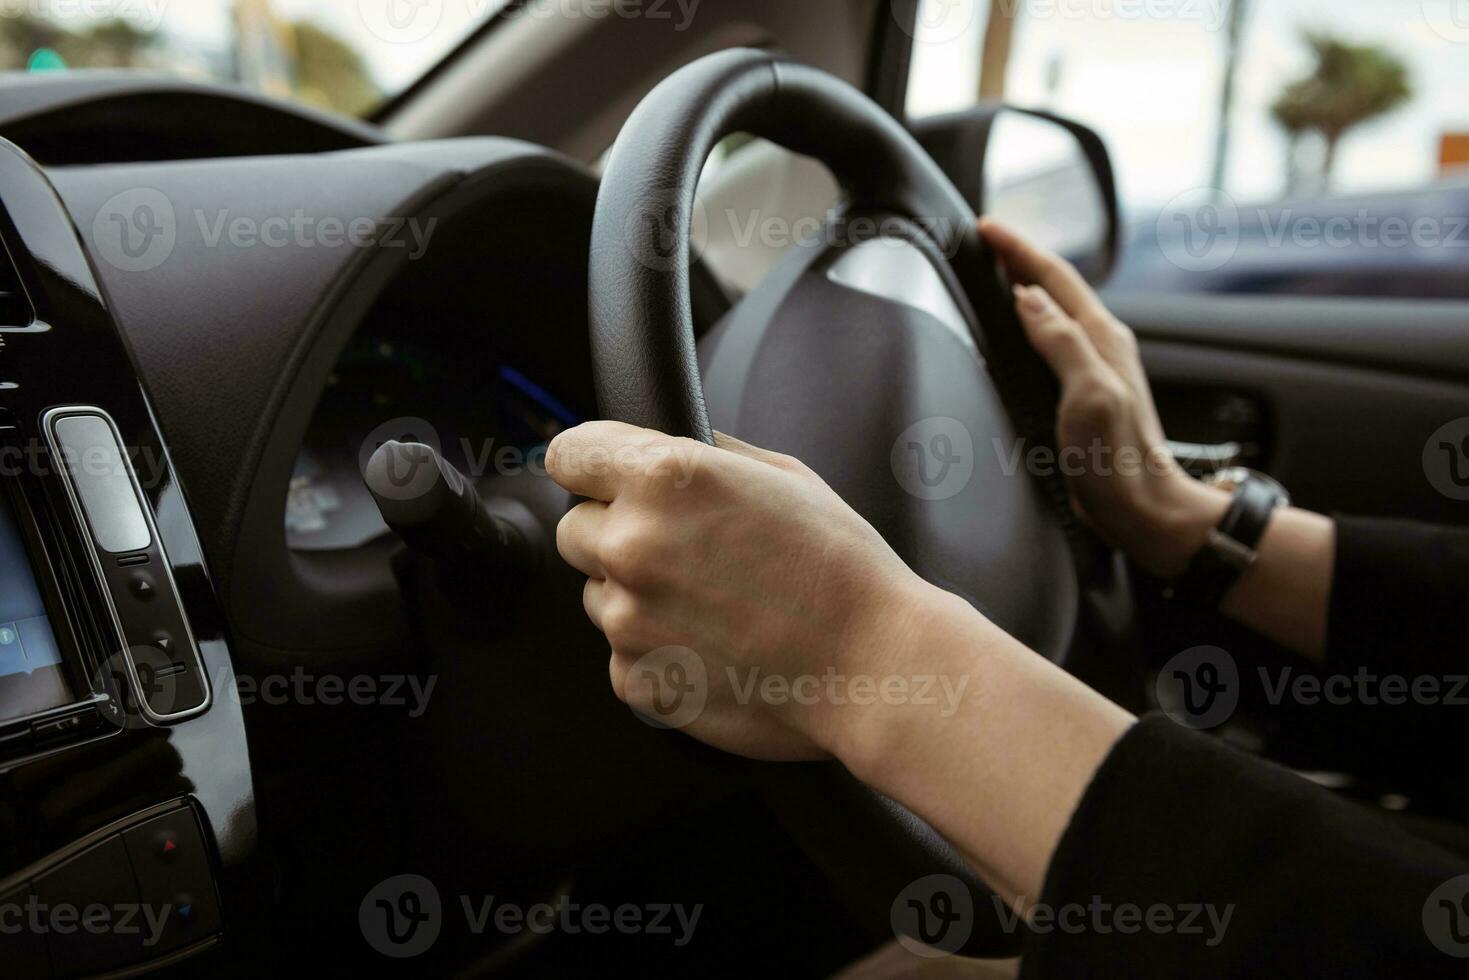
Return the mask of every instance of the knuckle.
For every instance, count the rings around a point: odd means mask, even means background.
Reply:
[[[811,472],[808,466],[801,460],[793,456],[773,452],[771,462],[776,468],[789,473],[804,475]]]
[[[629,594],[618,592],[606,598],[602,613],[603,631],[616,647],[638,636],[642,620],[642,614],[635,600]]]
[[[574,511],[567,513],[558,523],[556,529],[556,542],[558,553],[564,557],[568,557],[576,534],[575,521],[573,517]]]
[[[1067,356],[1070,360],[1082,353],[1089,343],[1079,324],[1068,318],[1060,315],[1056,315],[1037,327],[1036,343],[1039,348]]]
[[[1125,324],[1109,316],[1109,323],[1107,327],[1107,334],[1114,348],[1120,353],[1129,355],[1136,354],[1139,348],[1138,342],[1135,332]]]
[[[609,530],[598,545],[598,559],[610,577],[625,584],[637,586],[647,579],[650,565],[649,560],[651,549],[646,536],[635,529],[620,527]]]
[[[1095,377],[1079,388],[1070,399],[1069,412],[1082,420],[1090,422],[1104,422],[1116,416],[1121,409],[1123,398],[1120,386],[1103,377]]]
[[[639,446],[631,452],[627,460],[631,473],[641,491],[654,496],[664,495],[670,490],[683,485],[683,474],[688,470],[685,461],[689,453],[683,444],[684,440],[662,439]]]
[[[615,694],[621,700],[626,701],[626,684],[629,671],[629,666],[624,658],[614,653],[609,659],[609,678]]]
[[[1044,333],[1054,345],[1074,349],[1078,349],[1084,346],[1086,342],[1085,336],[1078,323],[1060,314],[1055,314],[1043,326]]]

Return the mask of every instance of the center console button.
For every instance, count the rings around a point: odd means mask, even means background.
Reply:
[[[139,890],[145,904],[158,908],[169,908],[160,940],[150,955],[160,955],[201,940],[219,931],[221,920],[206,845],[193,811],[186,807],[150,820],[125,832],[123,836],[136,873]]]
[[[115,554],[140,551],[152,544],[152,535],[139,498],[130,465],[110,422],[96,414],[76,414],[57,419],[53,426],[54,437],[61,451],[77,497],[90,525],[95,542],[103,551]]]
[[[105,972],[140,962],[152,954],[145,943],[150,937],[149,915],[140,903],[139,892],[122,838],[113,835],[45,874],[35,881],[38,909],[56,977],[76,977]]]
[[[152,576],[146,572],[135,572],[129,578],[128,587],[133,596],[141,601],[150,601],[157,595],[157,586]]]
[[[201,677],[194,665],[178,657],[176,651],[166,652],[158,646],[132,647],[130,651],[136,671],[138,692],[154,715],[165,718],[183,713],[201,704],[206,696]]]

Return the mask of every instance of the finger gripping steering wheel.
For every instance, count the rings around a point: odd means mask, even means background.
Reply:
[[[1047,656],[1061,660],[1078,622],[1076,564],[1055,507],[1038,481],[1003,469],[990,447],[1015,446],[1018,436],[1050,438],[1055,382],[1024,341],[1009,291],[963,197],[903,126],[863,94],[828,74],[754,50],[731,50],[702,59],[667,78],[631,115],[610,156],[597,205],[590,263],[591,340],[598,396],[604,417],[712,444],[711,413],[723,429],[750,441],[803,458],[876,527],[920,575],[967,598],[998,623]],[[701,366],[711,379],[708,405],[696,343],[690,289],[693,226],[700,173],[719,140],[738,131],[762,137],[828,164],[845,191],[843,215],[881,214],[915,229],[906,252],[874,255],[857,240],[796,250],[705,341],[720,352]],[[948,882],[964,908],[988,911],[987,889],[931,827],[895,803],[864,789],[838,766],[753,766],[794,834],[848,886],[860,911],[911,935],[919,932],[915,882]],[[950,951],[994,955],[1014,951],[1019,939],[983,915],[970,917],[970,927],[937,943]],[[904,283],[937,281],[952,301],[937,312],[933,302],[901,294]],[[934,446],[937,466],[908,473],[907,449],[921,453]],[[942,432],[911,437],[936,420]],[[914,262],[897,275],[883,263]]]

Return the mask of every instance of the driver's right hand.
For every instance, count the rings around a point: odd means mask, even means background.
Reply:
[[[1063,394],[1058,410],[1058,462],[1068,482],[1075,511],[1095,530],[1149,572],[1164,579],[1179,576],[1229,505],[1228,495],[1191,479],[1170,454],[1133,332],[1111,313],[1077,270],[1063,259],[1030,243],[999,221],[984,219],[979,230],[1000,257],[1014,283],[1018,313],[1031,343],[1060,379]]]

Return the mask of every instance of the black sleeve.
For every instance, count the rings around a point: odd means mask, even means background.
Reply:
[[[1469,531],[1404,521],[1339,518],[1328,626],[1328,667],[1348,673],[1362,667],[1381,672],[1412,674],[1465,672],[1469,662],[1462,640],[1469,632]]]
[[[1351,697],[1330,709],[1334,729],[1350,740],[1355,770],[1388,787],[1400,786],[1461,804],[1469,800],[1469,790],[1456,767],[1443,767],[1439,747],[1459,746],[1469,725],[1469,651],[1463,640],[1469,633],[1469,530],[1432,526],[1413,522],[1338,518],[1335,569],[1329,610],[1327,655],[1323,673],[1350,678]]]
[[[1122,739],[1093,779],[1052,860],[1040,905],[1054,924],[1033,929],[1023,960],[1022,977],[1251,977],[1264,976],[1399,977],[1469,975],[1469,938],[1469,863],[1403,832],[1383,817],[1337,798],[1297,776],[1229,748],[1213,738],[1185,730],[1160,715],[1144,719]]]

